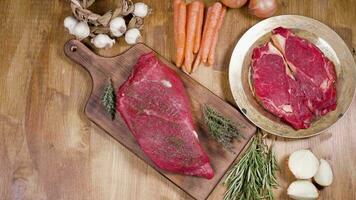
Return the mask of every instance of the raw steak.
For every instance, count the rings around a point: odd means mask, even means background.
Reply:
[[[296,81],[294,79],[280,52],[269,42],[261,47],[258,47],[253,50],[252,59],[252,71],[253,69],[252,77],[255,95],[266,110],[277,116],[291,125],[296,129],[308,128],[313,118],[313,114],[309,110],[305,104],[306,100]]]
[[[168,171],[207,178],[213,178],[214,174],[208,157],[200,145],[198,136],[195,130],[190,109],[189,100],[184,88],[182,82],[176,73],[161,62],[156,57],[153,53],[149,53],[140,57],[134,68],[133,72],[129,78],[119,89],[117,95],[117,109],[125,121],[144,153],[160,168]]]
[[[275,46],[280,50],[293,73],[307,99],[308,108],[317,116],[321,116],[336,109],[336,90],[335,86],[336,80],[336,75],[334,65],[317,47],[307,40],[294,35],[290,30],[280,27],[273,30],[272,40]]]

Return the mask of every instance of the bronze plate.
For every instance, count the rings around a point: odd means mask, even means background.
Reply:
[[[246,117],[263,130],[275,135],[288,138],[303,138],[313,136],[321,133],[334,124],[342,117],[349,107],[354,96],[356,79],[356,67],[355,62],[351,53],[347,46],[337,33],[324,24],[316,20],[302,16],[292,15],[283,15],[269,18],[258,23],[248,30],[240,39],[235,47],[231,57],[229,69],[229,81],[231,90],[235,101]],[[334,63],[337,75],[337,106],[336,110],[314,121],[310,128],[297,131],[264,109],[256,100],[251,89],[250,73],[251,53],[254,48],[265,43],[270,39],[271,31],[280,26],[291,29],[299,36],[307,39],[314,44]]]

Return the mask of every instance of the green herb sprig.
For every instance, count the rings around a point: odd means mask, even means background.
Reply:
[[[116,103],[116,97],[115,92],[111,79],[110,79],[108,84],[105,87],[103,93],[101,97],[101,102],[105,109],[108,114],[110,114],[111,118],[114,119],[115,117],[116,109],[115,111]]]
[[[231,168],[224,182],[228,186],[224,196],[224,200],[256,200],[263,199],[272,200],[274,199],[273,192],[273,188],[276,188],[278,186],[275,174],[278,167],[275,156],[272,145],[268,146],[264,141],[261,133],[258,133],[253,139],[253,140],[241,159]]]
[[[214,138],[220,143],[227,149],[232,150],[232,146],[231,144],[234,138],[235,139],[240,139],[244,137],[241,135],[236,127],[231,120],[227,119],[217,112],[212,108],[206,105],[203,108],[204,120],[213,138]]]

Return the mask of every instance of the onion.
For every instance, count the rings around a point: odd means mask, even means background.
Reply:
[[[261,18],[266,18],[271,16],[276,12],[277,8],[277,4],[276,0],[250,0],[249,7],[248,5],[249,11],[250,13],[255,16]]]
[[[248,0],[221,0],[222,3],[226,6],[232,8],[239,8],[243,6],[247,1]]]
[[[314,178],[315,182],[321,186],[325,186],[323,187],[329,186],[332,184],[333,180],[333,173],[330,164],[325,160],[324,159],[320,159],[320,164],[319,168],[317,172],[314,176]]]
[[[290,184],[290,185],[287,190],[287,193],[290,198],[297,200],[313,200],[318,198],[319,197],[319,193],[317,189],[310,181],[306,180],[297,180]]]
[[[317,172],[319,167],[319,162],[317,158],[315,156],[310,150],[306,150],[302,149],[294,152],[291,154],[288,160],[288,165],[290,170],[297,179],[309,179],[313,177]]]

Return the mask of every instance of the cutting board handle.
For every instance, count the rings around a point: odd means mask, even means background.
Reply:
[[[67,56],[74,61],[79,64],[83,66],[90,74],[93,79],[93,81],[95,81],[99,72],[104,73],[107,66],[106,63],[106,58],[99,56],[94,53],[86,46],[81,42],[78,40],[73,39],[65,43],[64,47],[64,51]]]
[[[146,53],[153,51],[147,48],[142,44],[137,44],[133,46],[121,54],[114,57],[103,57],[96,54],[84,44],[78,40],[73,39],[65,43],[64,48],[65,53],[70,59],[84,67],[90,74],[92,78],[94,83],[99,81],[100,83],[100,78],[99,74],[102,74],[106,77],[111,77],[112,72],[114,72],[118,70],[117,66],[119,66],[123,64],[131,66],[136,62],[137,58],[130,55]],[[128,73],[130,73],[131,69],[124,69],[120,69],[121,73],[116,73],[116,78],[122,81],[127,79]]]

